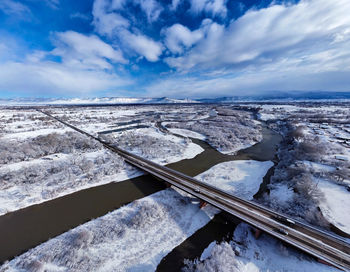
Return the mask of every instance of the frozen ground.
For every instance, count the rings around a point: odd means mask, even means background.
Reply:
[[[343,231],[350,234],[350,216],[349,212],[350,202],[350,198],[349,191],[346,190],[346,188],[325,180],[319,179],[318,182],[318,187],[324,195],[325,200],[320,203],[320,208],[323,214],[327,219],[331,223],[336,226]]]
[[[164,256],[198,229],[208,223],[215,211],[209,207],[200,210],[197,200],[183,196],[171,189],[166,189],[125,206],[97,219],[93,220],[55,238],[50,240],[5,264],[1,267],[0,271],[96,271],[154,271],[157,265]]]
[[[88,271],[154,271],[163,257],[197,230],[207,224],[218,210],[208,205],[203,209],[199,209],[199,201],[185,194],[173,189],[167,189],[131,203],[104,216],[89,222],[46,242],[9,262],[0,269],[11,271],[29,270],[34,268],[41,272],[47,269],[51,271],[83,270]],[[234,161],[219,164],[196,178],[207,181],[211,177],[215,179],[216,186],[229,192],[243,192],[247,198],[251,198],[257,191],[264,175],[272,163],[268,162],[242,161]],[[248,166],[252,166],[254,171],[248,172]],[[231,183],[228,181],[231,174]]]
[[[235,110],[228,107],[216,107],[216,111],[211,110],[208,116],[204,118],[195,120],[190,120],[178,122],[172,122],[164,123],[167,129],[171,131],[174,130],[185,136],[193,136],[188,135],[188,131],[196,132],[195,138],[205,139],[207,142],[219,151],[225,154],[231,154],[236,152],[241,149],[246,148],[259,142],[262,140],[262,136],[260,123],[254,120],[253,114],[250,112],[239,110]]]
[[[38,112],[34,110],[28,109],[24,110],[8,109],[4,109],[0,108],[0,138],[15,139],[23,139],[29,137],[36,137],[36,136],[49,134],[54,132],[58,132],[64,128],[64,132],[69,130],[63,126],[63,125]]]
[[[199,133],[191,131],[186,129],[168,128],[168,130],[172,133],[180,135],[186,137],[197,138],[195,139],[205,140],[206,138],[205,136]]]
[[[90,151],[92,152],[76,153],[76,152],[68,154],[58,153],[47,155],[41,158],[7,164],[0,167],[0,190],[0,215],[25,207],[52,199],[87,188],[104,184],[111,182],[116,182],[128,179],[144,173],[128,165],[117,155],[105,150]]]
[[[339,271],[338,269],[318,263],[310,257],[300,252],[284,246],[281,242],[264,233],[259,239],[255,239],[251,227],[241,222],[236,228],[232,240],[228,242],[217,243],[213,242],[209,246],[203,253],[200,260],[191,261],[185,260],[186,265],[183,270],[186,272],[195,271],[202,272],[217,271],[234,272],[238,271],[257,272],[275,272],[279,271],[290,272],[306,272],[313,271],[324,272]]]
[[[122,132],[109,134],[109,136],[104,138],[111,143],[115,143],[119,147],[156,163],[165,164],[176,162],[185,159],[191,159],[205,150],[198,145],[193,143],[189,139],[185,139],[172,135],[163,133],[153,126],[148,128],[143,128],[124,131]]]
[[[269,161],[262,162],[250,160],[238,160],[236,161],[231,161],[218,164],[206,171],[197,176],[198,179],[204,182],[216,187],[229,193],[240,197],[248,200],[252,199],[254,194],[258,192],[261,183],[269,168],[273,167],[273,163]]]
[[[300,105],[262,105],[259,113],[261,119],[269,121],[269,125],[284,135],[284,141],[280,147],[278,153],[279,161],[269,186],[270,195],[265,197],[265,204],[280,211],[313,224],[328,228],[330,222],[341,230],[350,234],[350,222],[346,212],[349,205],[350,193],[347,189],[350,183],[350,125],[348,116],[350,116],[350,105],[345,103],[331,105],[306,103]]]
[[[22,208],[94,186],[125,180],[142,174],[142,172],[124,162],[122,158],[106,150],[98,143],[66,127],[61,127],[61,124],[34,110],[12,110],[0,110],[1,127],[0,142],[0,215]],[[123,148],[130,149],[131,144],[134,152],[142,156],[163,164],[174,162],[187,158],[192,158],[204,150],[189,140],[162,133],[149,123],[150,128],[129,130],[128,132],[121,132],[119,142],[124,144]],[[107,130],[107,124],[112,124],[116,120],[122,118],[126,124],[138,114],[149,112],[150,108],[130,109],[117,109],[93,108],[79,108],[52,108],[51,110],[61,118],[96,133],[100,130],[93,129],[97,123],[96,129]]]

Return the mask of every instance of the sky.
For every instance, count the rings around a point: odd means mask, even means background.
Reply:
[[[188,0],[12,0],[0,0],[0,98],[29,97],[151,97],[196,98],[261,94],[265,92],[292,91],[350,91],[350,0],[344,0]]]

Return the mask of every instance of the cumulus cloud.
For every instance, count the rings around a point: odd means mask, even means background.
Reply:
[[[173,53],[182,53],[184,48],[186,48],[190,47],[197,42],[203,37],[203,32],[201,29],[194,31],[189,30],[187,27],[180,24],[175,24],[170,27],[163,30],[165,37],[165,43],[168,49]]]
[[[160,14],[163,10],[163,8],[157,1],[153,0],[137,0],[137,4],[138,2],[141,8],[145,13],[147,17],[148,22],[152,23],[153,22],[157,20]]]
[[[122,9],[125,3],[124,1],[114,1],[110,3],[105,0],[95,0],[93,8],[93,13],[94,19],[93,23],[97,32],[102,35],[105,35],[112,39],[118,39],[125,52],[132,52],[144,57],[150,62],[158,61],[161,54],[162,54],[163,48],[162,44],[143,34],[139,33],[140,31],[134,28],[132,32],[130,29],[130,22],[120,14],[113,11]],[[141,0],[137,2],[147,15],[148,20],[152,21],[158,18],[161,8],[154,0]]]
[[[126,30],[122,30],[120,34],[124,44],[127,44],[129,48],[140,55],[145,57],[147,60],[152,62],[157,61],[162,53],[163,48],[161,43],[153,41],[153,40],[144,35],[140,34],[134,34]]]
[[[176,10],[179,5],[180,5],[181,1],[182,0],[172,0],[172,2],[170,6],[170,10],[174,11],[175,10]]]
[[[65,64],[72,66],[78,66],[84,68],[91,68],[110,69],[113,67],[111,63],[127,63],[127,62],[122,55],[121,51],[102,41],[99,37],[92,35],[87,36],[73,31],[68,31],[55,34],[55,42],[56,48],[50,53],[54,55],[60,56]]]
[[[96,30],[99,34],[108,36],[112,37],[115,32],[120,28],[128,28],[129,24],[128,20],[124,18],[124,17],[117,13],[107,11],[111,8],[114,9],[119,9],[122,5],[119,0],[117,6],[116,1],[113,1],[111,7],[108,2],[109,1],[103,0],[95,0],[92,12],[94,20],[93,19],[93,24]]]
[[[177,71],[147,86],[147,91],[149,95],[155,96],[159,93],[170,96],[186,96],[190,95],[199,97],[225,95],[236,95],[275,90],[287,91],[302,90],[320,90],[349,91],[350,81],[350,18],[347,14],[350,7],[350,2],[345,0],[330,1],[324,0],[304,0],[294,5],[271,5],[266,8],[258,10],[250,10],[238,19],[231,21],[228,26],[222,25],[212,21],[208,22],[205,29],[199,28],[195,31],[201,31],[203,37],[191,46],[186,46],[177,38],[170,39],[170,34],[166,36],[166,44],[172,52],[181,54],[165,58],[165,62]],[[181,31],[188,34],[193,32]]]
[[[187,53],[179,57],[171,57],[165,60],[171,66],[180,70],[216,68],[228,67],[235,68],[269,62],[273,62],[280,58],[293,57],[303,54],[307,56],[316,52],[322,52],[339,45],[349,38],[350,18],[347,13],[350,8],[350,2],[346,0],[329,1],[325,0],[305,0],[295,5],[273,5],[267,8],[258,10],[251,10],[238,19],[230,23],[228,27],[215,23],[211,24],[206,37]]]
[[[132,83],[126,76],[119,76],[115,71],[113,63],[127,63],[120,51],[107,44],[95,35],[85,35],[71,31],[56,33],[52,39],[56,47],[51,51],[35,51],[29,54],[21,61],[7,60],[0,63],[0,90],[10,90],[14,92],[25,94],[38,94],[45,95],[49,94],[84,94],[104,90],[111,90]],[[59,56],[61,61],[53,61],[49,59],[54,56]]]

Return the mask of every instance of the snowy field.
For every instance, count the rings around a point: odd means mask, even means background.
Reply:
[[[261,183],[269,168],[273,167],[273,163],[269,161],[262,162],[250,160],[238,160],[236,161],[231,161],[218,164],[214,166],[209,170],[204,172],[197,176],[198,179],[213,186],[244,199],[248,200],[252,199],[254,194],[258,192]]]
[[[350,217],[348,213],[350,194],[349,188],[350,182],[350,104],[325,105],[314,105],[309,103],[301,105],[262,105],[259,114],[260,118],[269,122],[270,126],[284,135],[285,139],[278,152],[279,161],[270,185],[270,195],[265,197],[265,204],[278,210],[317,225],[328,228],[329,222],[341,230],[350,234]]]
[[[169,134],[164,133],[154,127],[150,127],[148,128],[141,128],[108,134],[109,135],[103,138],[112,144],[114,144],[123,149],[159,164],[167,164],[179,161],[183,159],[191,159],[205,150],[198,145],[193,143],[187,138],[182,138]]]
[[[1,125],[0,144],[0,215],[22,208],[49,200],[87,188],[113,182],[125,180],[143,174],[142,172],[124,162],[121,157],[105,149],[99,144],[35,110],[29,110],[1,109],[0,114]],[[128,130],[119,134],[117,138],[122,147],[154,161],[163,164],[174,162],[193,157],[202,152],[203,149],[189,140],[162,133],[148,121],[149,128]],[[124,123],[132,121],[134,117],[149,112],[149,108],[140,108],[137,114],[135,109],[118,109],[93,108],[79,108],[54,108],[50,109],[53,113],[61,118],[97,135],[99,131],[108,130],[110,125],[117,121]]]
[[[106,215],[91,221],[44,243],[4,265],[0,270],[9,271],[43,271],[47,270],[52,271],[153,271],[164,256],[198,229],[207,224],[216,212],[209,207],[203,210],[199,209],[198,200],[182,196],[172,189],[167,189],[131,203]]]
[[[39,271],[65,271],[69,270],[90,271],[154,271],[161,260],[175,247],[180,244],[197,230],[207,224],[218,211],[209,205],[199,210],[199,201],[180,191],[172,189],[167,189],[133,202],[102,217],[95,219],[57,237],[48,241],[5,264],[1,269],[8,271],[17,271],[35,269]],[[251,198],[257,191],[264,175],[272,163],[268,162],[240,161],[233,161],[220,164],[213,167],[197,177],[199,180],[208,181],[208,177],[216,177],[215,186],[229,192],[245,192],[246,198]],[[256,170],[247,172],[248,166],[252,166]],[[229,174],[234,172],[238,173],[229,180]]]
[[[198,200],[174,189],[167,189],[133,202],[108,214],[77,227],[32,249],[0,267],[1,271],[153,271],[165,256],[200,228],[208,223],[218,210],[208,206],[200,210]],[[350,234],[350,219],[348,215],[350,182],[350,105],[306,105],[248,105],[259,111],[258,117],[285,137],[278,149],[276,167],[267,191],[258,201],[267,206],[301,220],[329,229],[329,223]],[[25,207],[94,186],[124,180],[142,173],[124,162],[122,158],[106,150],[98,143],[33,110],[0,109],[0,215]],[[261,122],[254,120],[254,113],[236,106],[188,105],[145,105],[140,106],[82,107],[52,107],[48,109],[52,114],[90,133],[131,152],[160,164],[166,164],[194,157],[204,150],[193,142],[190,137],[204,140],[222,153],[235,153],[262,140]],[[230,242],[213,242],[199,260],[186,262],[188,271],[335,271],[334,269],[317,263],[301,253],[286,247],[270,236],[264,235],[256,241],[249,226],[240,223]],[[271,161],[261,162],[249,160],[224,162],[214,166],[196,177],[204,182],[249,200],[257,193],[264,176],[273,165]]]
[[[200,139],[204,139],[212,146],[222,153],[227,154],[233,154],[239,150],[249,147],[261,141],[262,140],[261,127],[261,123],[255,120],[251,112],[240,110],[235,110],[228,107],[216,107],[216,110],[209,111],[209,116],[202,119],[192,120],[177,122],[164,122],[163,125],[171,132],[182,135],[186,137],[191,137]]]
[[[203,253],[200,259],[192,261],[189,260],[185,261],[186,265],[183,270],[185,272],[192,272],[231,271],[262,272],[277,271],[300,272],[318,271],[319,272],[335,272],[339,270],[330,266],[320,264],[310,257],[298,251],[286,247],[278,240],[266,234],[262,234],[257,240],[254,236],[252,228],[246,224],[242,223],[236,227],[231,241],[218,243],[214,240]]]

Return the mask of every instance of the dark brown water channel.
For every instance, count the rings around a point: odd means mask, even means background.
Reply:
[[[116,183],[112,183],[83,190],[49,201],[12,212],[0,217],[0,263],[10,259],[52,238],[92,219],[103,215],[135,200],[164,189],[165,185],[149,175],[146,175]],[[222,154],[203,141],[195,139],[192,140],[206,150],[194,158],[180,161],[176,163],[169,164],[168,167],[175,169],[191,176],[196,175],[219,163],[228,161],[250,159],[262,161],[267,160],[273,160],[275,152],[275,146],[280,140],[280,136],[267,128],[263,128],[263,141],[249,148],[242,150],[235,155],[226,155]],[[212,241],[209,233],[215,232],[214,241],[218,237],[223,237],[231,227],[222,228],[222,224],[227,225],[227,222],[218,215],[213,221],[174,250],[178,252],[175,257],[182,260],[186,257],[188,250],[181,250],[191,245],[193,239],[203,242],[199,244],[192,244],[196,246],[196,251],[192,250],[197,255]],[[170,267],[165,263],[163,267]]]

